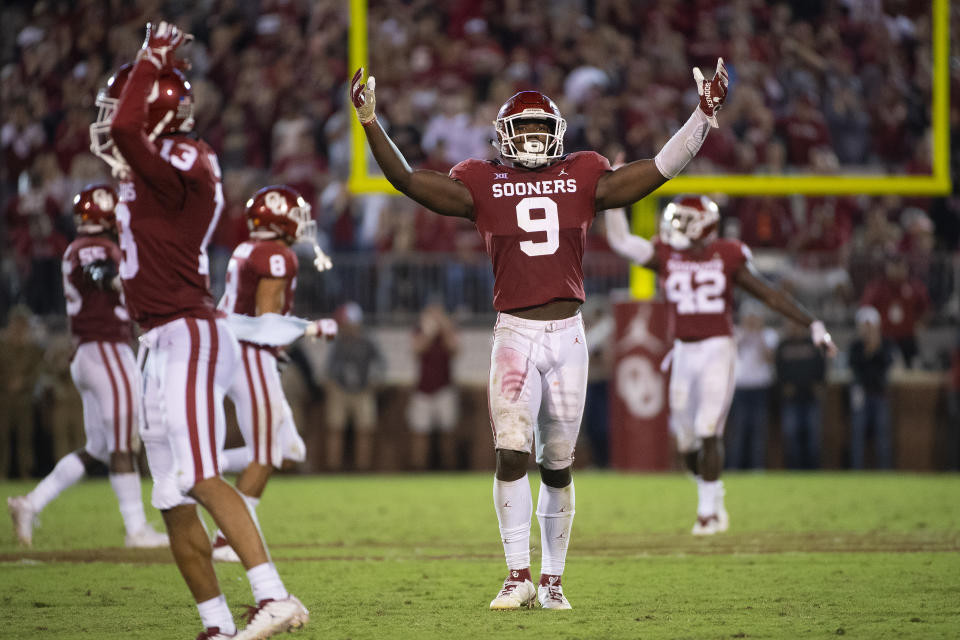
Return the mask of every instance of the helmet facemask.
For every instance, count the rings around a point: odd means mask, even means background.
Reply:
[[[717,233],[717,226],[719,222],[719,211],[714,202],[710,201],[705,210],[672,202],[664,209],[660,230],[661,240],[677,250],[689,249],[694,242],[711,240]]]
[[[550,163],[563,155],[563,139],[566,129],[566,122],[563,118],[540,109],[526,109],[522,112],[497,119],[494,124],[498,135],[500,153],[503,158],[528,168],[536,168]],[[531,121],[542,121],[547,123],[550,130],[545,132],[517,133],[517,124]]]
[[[111,125],[117,109],[118,99],[109,97],[106,90],[101,90],[98,94],[95,104],[99,109],[96,121],[89,126],[91,144],[90,151],[110,166],[114,178],[125,179],[130,176],[130,168],[128,164],[116,148],[110,134]]]

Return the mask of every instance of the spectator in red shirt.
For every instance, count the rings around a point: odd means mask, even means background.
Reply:
[[[876,277],[868,283],[860,301],[860,306],[872,306],[879,311],[881,318],[881,329],[883,337],[891,339],[896,343],[907,366],[913,366],[919,351],[917,343],[916,330],[930,309],[930,300],[926,286],[919,280],[909,277],[907,263],[901,254],[893,254],[887,259],[884,275]]]
[[[427,305],[422,312],[412,340],[414,354],[419,363],[419,375],[418,382],[407,409],[407,417],[411,435],[410,461],[414,469],[423,470],[428,467],[430,448],[430,433],[435,430],[439,432],[439,455],[441,469],[452,469],[455,464],[455,432],[459,416],[459,399],[452,377],[452,360],[460,345],[455,326],[440,303],[434,302]]]

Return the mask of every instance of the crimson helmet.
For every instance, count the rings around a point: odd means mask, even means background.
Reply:
[[[245,214],[251,238],[268,238],[279,237],[292,244],[301,241],[315,242],[316,226],[311,214],[311,207],[295,189],[286,185],[272,185],[260,189],[247,201]]]
[[[118,200],[117,193],[111,185],[103,183],[89,185],[74,197],[73,204],[73,209],[77,231],[83,234],[93,234],[116,230],[115,206]]]
[[[495,123],[501,156],[518,164],[530,168],[535,168],[549,163],[563,155],[563,139],[566,129],[566,122],[562,117],[557,106],[549,97],[537,91],[521,91],[510,98],[499,110]],[[547,122],[550,127],[550,132],[520,134],[516,133],[516,123],[530,120]]]
[[[189,82],[180,70],[172,67],[165,67],[160,72],[147,98],[148,104],[147,118],[144,128],[152,142],[160,134],[191,131],[194,125],[192,88]],[[91,151],[112,167],[115,173],[129,170],[128,165],[115,148],[110,135],[110,128],[122,92],[134,66],[128,63],[120,67],[97,96],[96,104],[99,108],[97,120],[90,125]]]
[[[720,218],[718,205],[712,200],[706,196],[682,195],[677,197],[664,209],[660,229],[661,240],[676,249],[684,249],[689,248],[693,242],[708,242],[717,236]]]

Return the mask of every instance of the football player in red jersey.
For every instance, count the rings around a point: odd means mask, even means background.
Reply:
[[[154,479],[152,502],[162,512],[175,561],[196,602],[205,629],[200,638],[233,638],[236,627],[213,568],[210,542],[196,509],[197,501],[209,511],[243,561],[257,604],[248,624],[235,638],[262,638],[306,623],[308,611],[284,586],[241,495],[220,477],[219,460],[225,435],[223,397],[239,360],[239,347],[225,320],[217,315],[210,290],[206,249],[222,210],[223,198],[220,171],[214,151],[203,141],[192,135],[192,91],[172,55],[189,37],[171,23],[147,24],[146,37],[135,64],[121,67],[96,99],[101,113],[91,128],[92,151],[109,163],[120,182],[117,214],[122,260],[119,270],[131,315],[146,333],[141,337],[145,408],[140,431]]]
[[[754,267],[750,250],[738,240],[717,238],[720,216],[717,204],[705,196],[688,195],[675,198],[664,210],[660,226],[660,237],[651,242],[629,232],[624,210],[608,211],[605,215],[607,239],[616,252],[636,263],[657,271],[665,298],[670,304],[674,339],[669,396],[671,429],[686,465],[697,481],[698,493],[697,518],[692,530],[693,535],[710,535],[727,530],[729,519],[724,504],[724,491],[720,475],[723,464],[723,430],[735,386],[734,370],[736,359],[732,313],[735,284],[789,319],[810,328],[812,340],[830,355],[836,354],[836,348],[823,323],[815,318],[789,295],[767,282]]]
[[[63,257],[63,282],[71,335],[77,347],[69,370],[82,399],[86,440],[84,447],[63,457],[51,472],[27,495],[8,498],[8,505],[19,541],[26,546],[31,546],[34,518],[65,489],[77,482],[101,463],[108,464],[110,483],[117,497],[126,532],[126,547],[166,547],[169,542],[167,536],[154,530],[146,521],[141,492],[140,478],[134,463],[135,427],[138,423],[140,395],[140,375],[129,343],[132,337],[130,318],[125,307],[117,275],[121,257],[115,239],[116,226],[114,210],[118,199],[115,190],[109,184],[94,184],[83,189],[74,199],[74,214],[78,236],[67,248]]]
[[[248,200],[245,213],[250,231],[249,240],[236,246],[228,266],[225,291],[217,307],[229,314],[240,314],[254,317],[269,313],[287,315],[293,307],[299,259],[290,247],[297,242],[311,242],[314,248],[316,268],[321,271],[331,267],[330,260],[317,246],[315,226],[310,206],[296,190],[286,185],[272,185],[259,190]],[[294,423],[292,411],[284,395],[278,368],[278,348],[251,340],[240,340],[242,362],[227,393],[235,405],[238,422],[246,447],[224,451],[225,471],[240,471],[236,487],[254,514],[274,467],[281,468],[284,460],[302,463],[307,453]],[[213,541],[213,556],[215,560],[239,562],[239,557],[219,530]],[[336,320],[325,319],[315,331],[307,324],[306,331],[331,339],[337,334]]]
[[[597,211],[632,204],[680,173],[698,151],[726,96],[727,74],[721,58],[713,78],[706,81],[698,69],[693,72],[701,103],[654,159],[631,162],[613,172],[606,158],[594,152],[563,153],[563,140],[566,124],[554,102],[537,90],[514,94],[500,109],[495,124],[500,160],[465,160],[447,174],[410,168],[376,118],[373,76],[363,83],[363,69],[355,72],[350,95],[374,156],[391,185],[417,202],[442,215],[472,219],[484,241],[494,270],[494,307],[500,312],[495,329],[488,386],[490,416],[497,462],[493,493],[509,574],[490,608],[514,609],[539,603],[544,608],[569,609],[561,583],[575,506],[571,466],[583,410],[587,380],[588,355],[579,308],[584,300],[582,260],[587,231]],[[535,443],[541,481],[537,510],[541,530],[542,558],[539,586],[532,584],[529,549],[532,497],[525,470]]]

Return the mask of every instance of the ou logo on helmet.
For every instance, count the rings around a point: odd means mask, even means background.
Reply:
[[[664,379],[662,373],[654,366],[649,358],[639,355],[632,355],[623,359],[618,363],[616,373],[616,392],[632,415],[642,419],[650,419],[660,414],[664,407]]]

